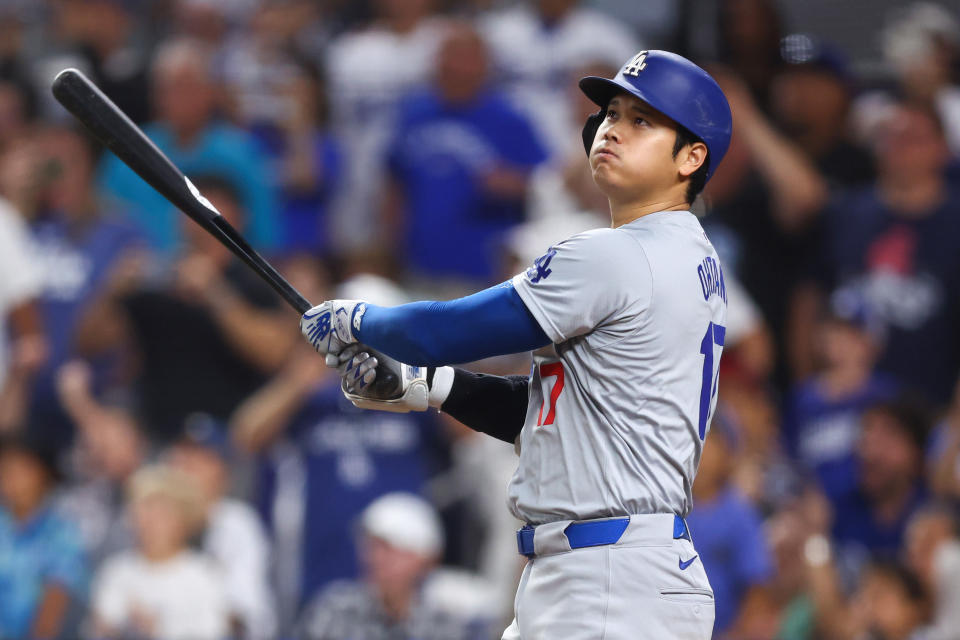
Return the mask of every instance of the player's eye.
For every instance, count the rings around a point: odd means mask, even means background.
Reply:
[[[643,125],[648,124],[648,122],[645,118],[639,117],[637,119],[636,117],[634,124],[638,126],[642,126]]]
[[[607,109],[606,119],[611,120],[616,119],[617,115],[616,111],[612,109]]]

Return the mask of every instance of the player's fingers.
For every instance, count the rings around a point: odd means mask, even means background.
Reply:
[[[352,393],[356,393],[360,391],[374,380],[376,376],[376,367],[378,363],[375,357],[371,357],[367,352],[362,352],[355,357],[353,361],[353,366],[344,370],[341,374],[345,383]]]
[[[352,375],[358,365],[370,358],[369,354],[365,352],[360,352],[355,348],[348,348],[349,353],[344,357],[340,359],[340,363],[337,368],[339,374],[345,378]]]

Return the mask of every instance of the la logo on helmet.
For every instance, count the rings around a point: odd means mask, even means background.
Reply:
[[[638,76],[639,72],[645,69],[646,65],[645,61],[648,54],[647,50],[639,52],[624,68],[623,74],[626,75]]]

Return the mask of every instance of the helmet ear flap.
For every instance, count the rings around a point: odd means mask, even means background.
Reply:
[[[582,130],[582,139],[587,156],[589,157],[596,134],[606,115],[606,109],[602,109],[596,113],[589,116],[586,121]]]

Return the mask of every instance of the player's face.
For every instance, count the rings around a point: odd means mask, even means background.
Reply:
[[[673,152],[677,131],[673,122],[636,97],[625,93],[615,96],[609,103],[605,120],[598,129],[590,155],[590,163],[594,179],[601,191],[610,198],[621,202],[669,200],[685,192],[679,176],[677,161],[687,156],[683,153],[674,159]]]

